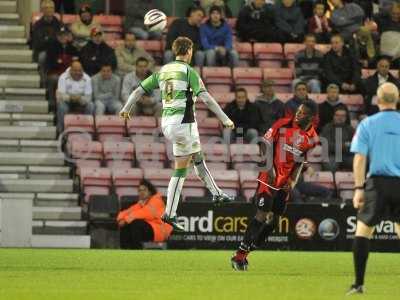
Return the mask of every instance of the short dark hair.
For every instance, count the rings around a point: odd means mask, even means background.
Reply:
[[[193,43],[189,38],[185,37],[179,37],[173,42],[172,47],[172,49],[175,56],[185,55],[188,53],[189,49],[193,48]]]
[[[235,89],[235,94],[236,94],[240,92],[244,92],[246,95],[247,97],[247,90],[246,89],[242,87],[239,87]]]
[[[222,9],[221,7],[217,5],[214,5],[210,7],[209,11],[209,15],[210,15],[214,12],[216,11],[217,12],[222,15],[223,14]]]
[[[378,56],[377,63],[378,63],[383,60],[386,60],[390,65],[392,61],[390,57],[388,56],[383,55],[379,57]]]
[[[104,68],[105,67],[110,67],[112,70],[112,64],[108,62],[103,62],[105,63],[101,64],[101,68],[100,69]]]
[[[313,6],[314,10],[315,9],[317,5],[323,5],[324,7],[324,11],[328,10],[327,9],[327,7],[325,3],[319,0],[315,2]]]
[[[125,33],[124,31],[123,38],[124,39],[125,39],[127,35],[133,35],[136,39],[136,35],[132,32],[130,31],[126,31]]]
[[[307,33],[304,37],[304,41],[308,38],[312,38],[316,39],[316,35],[313,33]]]
[[[201,11],[205,16],[205,12],[203,8],[199,6],[192,6],[188,8],[186,12],[186,17],[190,17],[194,12]]]
[[[136,65],[137,65],[141,62],[144,62],[149,63],[149,60],[147,58],[143,57],[140,57],[136,59],[135,64]]]
[[[149,180],[143,179],[142,179],[139,184],[139,186],[142,185],[146,187],[149,191],[151,195],[153,195],[157,193],[157,189],[156,188]]]
[[[339,33],[335,33],[331,36],[330,40],[332,41],[332,39],[337,37],[340,38],[344,43],[344,39],[343,36]]]
[[[305,101],[301,104],[304,106],[308,109],[312,116],[316,115],[317,113],[317,106],[314,102],[310,101]]]
[[[304,85],[307,89],[307,83],[303,81],[298,81],[300,82],[297,82],[295,86],[295,90],[299,87],[297,86]]]

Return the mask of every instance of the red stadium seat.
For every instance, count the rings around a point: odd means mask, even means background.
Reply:
[[[126,160],[130,161],[134,160],[134,144],[129,142],[105,142],[104,141],[103,146],[104,157],[106,161],[117,161]]]
[[[83,189],[84,196],[84,200],[87,204],[89,201],[91,196],[99,195],[103,195],[105,196],[110,194],[110,189],[109,187],[95,186],[85,186]]]
[[[137,143],[150,143],[157,142],[156,137],[155,137],[152,135],[143,135],[137,134],[139,135],[132,135],[131,137],[131,141],[136,144]]]
[[[120,199],[124,196],[137,196],[138,194],[138,187],[116,187],[115,189],[115,193],[116,193],[119,199]]]
[[[256,169],[258,164],[254,162],[240,162],[236,163],[233,163],[232,169],[239,171],[244,170],[254,170]]]
[[[157,127],[157,122],[155,117],[135,117],[127,122],[128,134],[128,135],[133,136],[131,135],[149,134],[153,134],[155,130]]]
[[[276,97],[280,100],[285,103],[286,102],[292,98],[293,97],[293,93],[276,93]]]
[[[117,15],[96,15],[94,18],[94,20],[101,24],[99,25],[106,26],[122,26],[122,17]]]
[[[247,91],[257,92],[260,90],[260,86],[262,81],[262,69],[258,68],[246,68],[238,67],[233,69],[233,76],[235,84],[235,85],[244,87],[245,88],[249,90]]]
[[[258,184],[257,180],[258,176],[258,172],[254,170],[240,170],[239,173],[240,182],[242,190],[243,189],[250,189],[254,191],[257,188]]]
[[[146,168],[155,169],[163,169],[164,167],[164,163],[163,161],[145,160],[141,160],[139,161],[138,162],[138,167],[142,168],[143,169],[148,169]]]
[[[217,91],[225,92],[229,92],[233,83],[231,69],[227,67],[204,67],[202,73],[202,77],[210,92]]]
[[[69,115],[65,115],[64,120],[64,124],[65,132],[72,133],[86,133],[93,134],[95,130],[94,124],[94,120],[93,116],[89,115],[67,114]]]
[[[213,170],[228,170],[228,163],[218,162],[211,162],[207,161],[206,163],[207,167],[211,172],[212,174]]]
[[[219,187],[229,194],[235,196],[238,194],[239,186],[240,188],[239,176],[238,172],[235,170],[214,170],[213,175],[213,177]]]
[[[321,163],[323,159],[322,152],[322,147],[318,145],[319,146],[317,146],[307,153],[307,161],[311,163]]]
[[[112,184],[111,179],[111,170],[107,168],[81,168],[80,172],[81,184],[82,187],[87,186],[99,186],[106,187],[110,188]]]
[[[100,168],[101,166],[101,160],[96,160],[80,159],[76,159],[75,161],[76,171],[76,175],[80,176],[80,170],[83,168]]]
[[[158,59],[162,58],[163,54],[163,47],[161,41],[155,40],[138,40],[136,43],[137,46],[145,50],[150,53],[153,57]]]
[[[220,123],[218,119],[216,118],[206,118],[200,123],[198,123],[198,128],[200,136],[201,135],[220,135]]]
[[[232,162],[256,162],[260,160],[260,152],[258,144],[231,144],[230,146],[230,150],[231,158]]]
[[[139,162],[143,160],[158,161],[165,161],[166,159],[166,147],[164,143],[141,143],[139,144],[135,144],[136,152],[136,157]]]
[[[185,185],[182,190],[182,194],[181,194],[185,202],[186,200],[187,202],[187,198],[190,197],[204,197],[206,193],[206,189],[204,188],[192,188],[188,187]]]
[[[342,102],[348,106],[349,110],[350,111],[355,112],[359,112],[363,110],[364,101],[363,100],[363,96],[361,95],[341,95],[340,98]]]
[[[291,61],[293,61],[296,53],[304,49],[305,47],[305,45],[304,44],[290,43],[286,43],[284,46],[284,52],[286,60]]]
[[[132,165],[133,161],[121,160],[109,160],[111,161],[106,161],[106,167],[112,170],[116,170],[118,169],[123,170],[132,168]]]
[[[171,177],[173,173],[173,169],[144,169],[144,178],[145,178],[152,182],[157,188],[162,187],[168,187],[169,182]]]
[[[112,48],[114,49],[120,46],[124,43],[124,41],[120,39],[106,39],[106,43]]]
[[[87,159],[102,160],[103,158],[103,151],[102,144],[99,142],[94,141],[86,142],[77,141],[73,141],[70,148],[71,152],[70,153],[72,158],[75,159]]]
[[[234,45],[234,49],[238,52],[241,63],[245,63],[244,64],[243,66],[247,66],[251,64],[252,63],[254,59],[253,52],[253,48],[251,43],[243,42],[244,43],[238,42],[237,41]]]
[[[275,68],[273,67],[279,68],[282,64],[283,59],[284,61],[284,55],[282,45],[278,43],[254,43],[253,52],[254,50],[254,55],[256,63],[259,67],[268,67]]]
[[[125,126],[125,121],[121,118],[118,116],[108,115],[104,115],[102,116],[96,116],[95,122],[96,124],[96,130],[98,134],[109,133],[114,133],[123,135],[126,133]]]
[[[139,186],[140,181],[143,179],[143,173],[142,169],[134,168],[129,168],[131,169],[126,169],[122,170],[114,169],[112,172],[113,183],[115,187],[135,187]]]
[[[269,79],[274,81],[275,86],[274,86],[276,91],[279,92],[290,92],[292,89],[293,74],[293,70],[289,68],[265,68],[263,71],[264,79]]]
[[[338,189],[343,190],[353,190],[354,184],[354,176],[352,172],[336,172],[335,175],[336,182]]]
[[[225,144],[215,144],[217,143],[209,144],[208,143],[202,145],[202,150],[205,156],[205,158],[207,162],[211,162],[228,163],[230,160],[229,153],[229,149],[227,145]]]
[[[333,176],[331,172],[326,172],[323,171],[319,172],[314,172],[316,173],[311,176],[306,173],[304,173],[304,181],[309,182],[313,182],[319,184],[328,188],[333,188]]]
[[[237,18],[226,18],[226,21],[233,31],[236,28]]]

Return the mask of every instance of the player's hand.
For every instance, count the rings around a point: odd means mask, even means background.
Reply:
[[[223,127],[230,129],[234,129],[235,127],[234,123],[230,119],[222,125],[225,126]]]
[[[364,204],[364,200],[365,196],[364,190],[362,190],[356,189],[353,198],[353,204],[354,208],[358,210],[362,208]]]
[[[125,120],[130,120],[131,118],[130,113],[126,111],[121,111],[119,114],[121,118],[123,118]]]

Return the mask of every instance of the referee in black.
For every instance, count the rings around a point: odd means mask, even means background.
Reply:
[[[388,216],[395,222],[397,234],[400,238],[400,198],[398,194],[400,190],[400,114],[396,110],[396,106],[399,99],[399,90],[393,83],[384,83],[377,90],[379,113],[365,119],[359,124],[351,146],[351,152],[355,153],[353,167],[355,182],[353,204],[358,211],[357,216],[357,227],[353,247],[353,253],[355,273],[355,281],[346,295],[364,293],[364,278],[369,251],[370,240],[374,230],[374,226]],[[366,177],[366,170],[367,160],[369,164],[369,171]]]

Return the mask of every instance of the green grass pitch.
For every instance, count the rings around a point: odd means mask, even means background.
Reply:
[[[347,299],[343,296],[353,278],[352,253],[290,252],[260,251],[251,254],[249,272],[233,272],[229,262],[232,251],[146,251],[86,250],[2,249],[0,253],[0,298],[5,300],[46,299],[58,300],[67,299],[75,300],[86,299],[141,299],[184,300],[197,299],[206,300],[213,299],[242,300],[271,299],[276,300],[319,299]],[[400,299],[400,257],[396,254],[371,253],[366,283],[367,293],[361,297],[352,296],[357,299]]]

